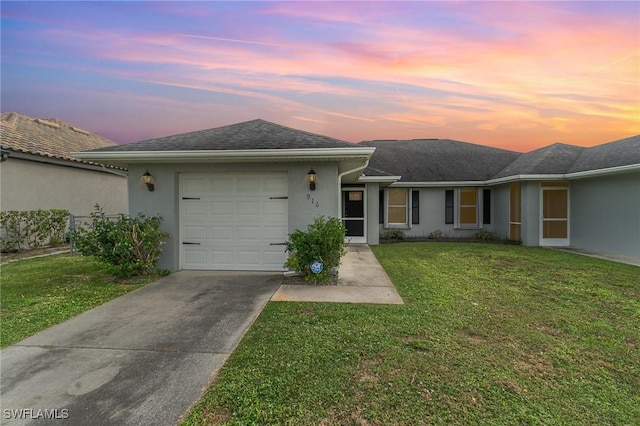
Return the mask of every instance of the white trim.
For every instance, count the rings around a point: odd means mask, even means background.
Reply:
[[[633,164],[631,165],[619,166],[607,168],[577,172],[560,174],[522,174],[493,179],[478,181],[450,181],[428,182],[396,182],[390,185],[396,187],[445,187],[466,186],[470,187],[475,186],[484,186],[521,181],[563,180],[593,177],[610,174],[614,174],[637,171],[640,171],[640,164]]]
[[[353,158],[370,158],[376,148],[358,147],[352,148],[328,148],[306,149],[261,149],[239,150],[201,150],[179,151],[119,151],[89,152],[74,152],[70,154],[75,158],[95,161],[136,163],[147,162],[151,163],[160,162],[179,162],[252,161],[287,160],[316,160],[325,159],[329,160]]]
[[[388,186],[393,187],[402,188],[406,187],[415,188],[438,187],[450,187],[463,186],[467,187],[486,186],[487,181],[444,181],[440,182],[397,182]]]
[[[593,177],[608,174],[621,173],[635,171],[640,171],[640,164],[633,164],[631,165],[619,166],[615,167],[577,172],[566,174],[566,177],[570,179],[577,179],[582,178]]]
[[[369,182],[374,183],[384,183],[389,182],[393,183],[401,179],[401,176],[369,176],[363,175],[358,178],[358,182],[369,183]]]

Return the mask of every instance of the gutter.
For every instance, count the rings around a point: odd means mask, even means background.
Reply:
[[[569,173],[555,174],[525,174],[515,175],[494,179],[471,181],[443,181],[421,182],[396,182],[391,184],[392,187],[416,187],[414,188],[424,187],[465,186],[472,187],[494,185],[506,183],[525,181],[554,180],[569,180],[624,173],[629,172],[640,171],[640,164],[632,164],[623,166]]]
[[[370,159],[366,159],[365,164],[338,174],[337,184],[338,190],[337,192],[338,196],[338,213],[337,217],[341,220],[343,219],[342,214],[342,190],[341,183],[344,176],[367,168],[369,164]],[[366,205],[365,208],[366,210]]]
[[[185,162],[196,162],[219,161],[223,162],[236,161],[257,161],[294,159],[307,160],[351,158],[356,158],[365,156],[370,157],[376,148],[362,147],[353,148],[327,148],[305,149],[261,149],[239,150],[201,150],[179,151],[103,151],[97,152],[93,151],[73,152],[72,156],[78,159],[109,163],[151,163],[184,161]]]

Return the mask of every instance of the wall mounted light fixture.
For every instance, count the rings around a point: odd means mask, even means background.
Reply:
[[[142,178],[149,191],[154,191],[155,188],[153,176],[150,174],[148,170],[143,174]]]
[[[315,190],[316,188],[316,173],[312,168],[307,174],[307,175],[309,182],[309,187],[311,191]]]

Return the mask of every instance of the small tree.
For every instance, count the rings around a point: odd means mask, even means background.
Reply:
[[[309,225],[306,232],[296,230],[290,236],[286,244],[286,250],[289,256],[285,266],[292,269],[309,281],[315,282],[328,280],[331,269],[339,266],[341,257],[345,254],[344,248],[345,228],[341,221],[336,218],[326,219],[321,215]],[[324,269],[319,273],[315,273],[310,269],[313,261],[321,261]]]
[[[83,255],[93,256],[108,264],[111,272],[116,276],[125,277],[147,273],[155,267],[162,251],[162,247],[169,235],[160,230],[161,217],[147,217],[140,213],[135,219],[122,214],[115,220],[108,219],[100,207],[96,205],[96,211],[91,214],[92,220],[89,225],[78,229],[74,236],[76,246],[79,252]]]

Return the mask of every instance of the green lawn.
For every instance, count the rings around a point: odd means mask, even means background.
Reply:
[[[439,243],[406,243],[372,247],[404,299],[405,306],[387,306],[272,302],[268,304],[187,420],[185,424],[228,424],[361,425],[470,424],[519,425],[523,424],[614,425],[636,424],[640,416],[640,268],[549,249],[487,244]]]
[[[1,286],[0,291],[0,348],[21,340],[52,325],[59,323],[76,315],[135,289],[157,278],[153,276],[137,277],[137,283],[131,285],[132,279],[126,282],[118,281],[104,271],[103,266],[90,258],[76,256],[59,255],[47,257],[23,260],[1,266],[0,273]]]

